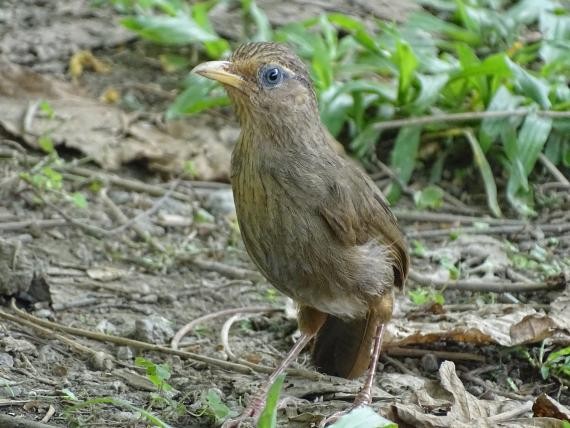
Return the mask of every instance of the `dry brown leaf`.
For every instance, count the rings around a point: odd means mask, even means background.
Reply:
[[[549,417],[557,419],[564,420],[570,422],[570,409],[564,406],[554,399],[544,393],[536,399],[533,405],[532,409],[535,416],[540,417]]]
[[[401,346],[432,343],[439,341],[450,341],[462,343],[493,344],[509,347],[521,344],[540,342],[546,338],[554,338],[560,343],[570,342],[569,324],[563,324],[566,315],[553,311],[548,315],[538,312],[529,305],[484,305],[478,309],[467,312],[449,312],[442,315],[425,316],[421,319],[415,318],[411,320],[404,317],[397,317],[389,324],[387,341],[392,346]],[[562,312],[566,306],[563,302],[558,302]]]
[[[411,404],[394,403],[393,412],[398,422],[402,422],[411,426],[429,428],[468,428],[476,427],[480,428],[503,427],[507,428],[524,427],[555,427],[557,420],[550,418],[521,418],[524,414],[530,413],[532,402],[525,403],[512,400],[479,400],[467,391],[455,371],[453,362],[445,361],[439,369],[440,385],[426,383],[424,387],[415,392],[415,402]]]
[[[111,170],[117,169],[123,164],[139,160],[145,160],[151,169],[172,174],[183,172],[187,161],[193,161],[195,179],[228,181],[231,148],[239,131],[227,125],[222,125],[210,117],[191,118],[177,126],[184,131],[177,135],[160,129],[152,123],[142,121],[128,122],[124,112],[113,106],[107,105],[82,95],[72,86],[49,77],[40,75],[22,67],[0,61],[0,112],[0,127],[10,134],[23,140],[36,149],[38,136],[49,135],[55,146],[63,146],[77,150],[90,157],[102,167]],[[42,115],[37,106],[41,99],[49,103],[55,114],[52,118]]]

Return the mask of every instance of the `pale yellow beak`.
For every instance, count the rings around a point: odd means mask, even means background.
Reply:
[[[213,80],[215,80],[221,83],[235,88],[240,89],[244,83],[244,80],[240,76],[229,71],[232,63],[228,61],[211,61],[200,64],[191,70],[192,72]]]

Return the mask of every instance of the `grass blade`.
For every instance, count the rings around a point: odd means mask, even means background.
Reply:
[[[487,204],[494,216],[501,217],[502,213],[497,200],[497,189],[492,170],[479,143],[471,130],[467,130],[463,133],[470,144],[475,162],[481,174],[483,181],[487,197]]]
[[[267,398],[266,405],[259,419],[258,423],[257,428],[275,428],[277,425],[277,406],[285,375],[280,375],[271,386]]]

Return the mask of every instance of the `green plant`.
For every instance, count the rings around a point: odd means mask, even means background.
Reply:
[[[271,386],[268,393],[267,397],[266,404],[260,416],[257,427],[260,428],[275,428],[277,425],[277,410],[280,393],[282,388],[285,377],[282,373],[275,381]]]
[[[202,406],[200,410],[197,414],[197,416],[206,416],[213,420],[214,422],[218,424],[233,414],[229,408],[223,403],[218,393],[214,389],[210,389],[202,395]]]
[[[330,427],[332,428],[398,428],[397,424],[379,415],[372,409],[366,406],[367,407],[360,407],[353,410],[349,413],[343,416]]]
[[[430,288],[421,287],[408,291],[408,295],[413,303],[417,305],[423,305],[429,303],[436,303],[442,305],[445,303],[445,299],[442,293],[438,291],[434,290]]]
[[[140,415],[140,417],[147,421],[152,426],[160,428],[170,428],[172,427],[150,412],[144,409],[138,407],[125,400],[120,399],[113,397],[100,397],[82,401],[75,396],[71,390],[64,389],[63,392],[72,404],[64,410],[64,415],[67,419],[71,419],[73,415],[86,408],[97,407],[97,406],[110,405],[127,410]]]
[[[480,172],[490,212],[499,217],[502,213],[496,178],[505,179],[504,193],[509,204],[522,215],[534,215],[534,195],[529,180],[541,152],[557,165],[570,168],[570,118],[564,112],[570,108],[569,78],[570,74],[570,14],[558,0],[524,0],[513,3],[484,0],[422,0],[426,10],[415,13],[402,25],[378,22],[376,31],[371,31],[357,19],[336,12],[271,30],[266,17],[252,0],[242,0],[241,5],[248,36],[254,40],[273,40],[290,43],[309,64],[320,102],[322,119],[333,135],[349,141],[351,150],[364,161],[373,156],[378,142],[394,140],[389,162],[397,176],[387,194],[391,201],[396,201],[417,168],[430,168],[431,159],[418,161],[421,144],[436,141],[439,146],[437,158],[431,166],[431,185],[437,184],[444,166],[451,154],[460,155]],[[220,58],[229,48],[228,43],[215,34],[206,14],[216,1],[189,4],[181,0],[107,0],[131,14],[121,22],[142,37],[161,44],[189,44],[201,48],[209,58]],[[206,109],[227,104],[227,98],[218,85],[191,75],[184,83],[184,90],[168,110],[167,117],[198,113]],[[415,198],[420,208],[436,208],[442,204],[437,187],[430,187]],[[417,122],[412,117],[435,114],[435,118]],[[480,122],[474,121],[471,112],[485,113]],[[528,37],[535,27],[539,29],[541,37]],[[387,126],[386,121],[404,119],[400,124]]]

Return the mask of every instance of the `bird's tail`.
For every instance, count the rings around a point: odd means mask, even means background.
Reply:
[[[377,319],[370,314],[365,318],[359,319],[345,320],[329,315],[323,326],[319,330],[315,339],[312,356],[316,368],[323,373],[350,379],[359,377],[369,366],[372,346],[376,331]]]
[[[365,318],[349,319],[342,319],[329,315],[317,334],[314,343],[312,355],[314,364],[318,370],[326,374],[352,379],[360,376],[369,367],[372,348],[378,325],[389,321],[391,317],[393,308],[393,294],[389,292],[379,297]]]

